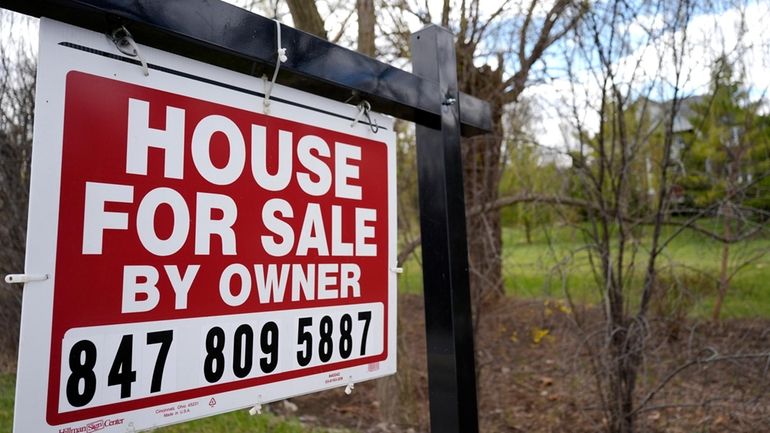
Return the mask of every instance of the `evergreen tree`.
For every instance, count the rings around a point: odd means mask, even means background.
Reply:
[[[715,209],[718,225],[721,229],[722,253],[718,284],[718,290],[711,318],[718,322],[723,303],[736,269],[740,269],[740,265],[731,264],[731,245],[751,233],[750,226],[758,220],[764,220],[770,207],[770,122],[767,116],[760,114],[761,101],[751,99],[741,80],[736,77],[733,67],[726,57],[722,56],[714,63],[709,94],[699,103],[692,104],[691,108],[695,114],[690,120],[693,127],[684,161],[687,173],[682,182],[693,204],[701,210]]]
[[[684,158],[686,173],[681,183],[686,189],[688,196],[696,208],[714,206],[721,213],[726,212],[725,203],[730,202],[734,209],[738,203],[742,209],[770,210],[770,179],[766,174],[770,169],[770,118],[760,114],[761,101],[752,99],[743,84],[735,75],[734,69],[727,58],[722,56],[714,63],[709,94],[699,102],[693,103],[690,107],[696,115],[690,119],[694,132],[687,137],[688,148]],[[754,217],[757,212],[749,212],[755,215],[743,215],[747,217]]]

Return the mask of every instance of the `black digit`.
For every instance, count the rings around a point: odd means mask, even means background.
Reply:
[[[151,381],[150,393],[155,393],[161,391],[162,381],[164,369],[167,358],[173,339],[173,330],[151,332],[147,334],[146,341],[148,345],[155,344],[161,344],[155,364]]]
[[[331,359],[333,352],[333,342],[332,338],[333,326],[333,320],[328,316],[324,316],[320,322],[320,334],[319,357],[322,362],[327,362]]]
[[[250,325],[244,324],[238,327],[235,332],[234,337],[233,372],[239,378],[244,378],[251,372],[253,360],[253,331]]]
[[[132,355],[133,335],[124,335],[122,338],[112,365],[108,374],[108,386],[113,386],[120,385],[120,399],[131,397],[131,384],[136,381],[136,371],[131,369],[132,363]]]
[[[344,314],[341,319],[341,334],[339,346],[340,354],[343,359],[347,359],[351,355],[352,349],[352,317],[348,314]]]
[[[71,349],[69,355],[69,367],[72,373],[67,381],[66,390],[67,399],[72,406],[77,407],[82,407],[89,403],[92,399],[96,390],[96,377],[93,371],[97,357],[97,350],[95,345],[89,340],[81,340],[74,344]],[[82,379],[83,385],[83,393],[80,392],[80,385]]]
[[[204,375],[206,380],[210,383],[214,383],[221,379],[224,372],[224,357],[223,352],[225,341],[225,335],[223,329],[219,327],[213,327],[207,334],[205,343],[207,355],[204,362]]]
[[[260,367],[264,373],[271,373],[277,367],[278,359],[278,341],[279,333],[277,324],[274,322],[268,322],[262,327],[260,338],[260,343],[262,352],[270,357],[262,357],[260,360]]]
[[[305,328],[312,326],[312,318],[310,317],[299,318],[298,325],[298,345],[305,345],[304,350],[297,351],[297,361],[299,365],[303,367],[308,365],[312,358],[312,333]]]
[[[364,321],[364,329],[363,329],[361,345],[360,356],[364,356],[366,351],[366,345],[369,326],[371,319],[371,311],[363,311],[358,313],[358,321]]]

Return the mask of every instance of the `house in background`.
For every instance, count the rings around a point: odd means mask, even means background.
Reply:
[[[657,197],[657,177],[660,170],[656,170],[663,158],[663,140],[664,132],[671,118],[672,100],[660,102],[647,98],[642,98],[634,103],[635,114],[638,122],[645,125],[646,135],[648,139],[644,151],[644,161],[646,176],[645,180],[649,201]],[[670,179],[674,180],[669,188],[671,202],[675,204],[681,204],[685,202],[686,189],[675,181],[687,175],[684,154],[686,150],[687,142],[695,132],[695,128],[691,122],[698,115],[692,107],[702,104],[706,99],[707,95],[695,95],[678,99],[677,105],[673,120],[670,162],[672,169]]]

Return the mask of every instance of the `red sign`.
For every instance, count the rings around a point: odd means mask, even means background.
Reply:
[[[110,415],[152,408],[150,427],[258,402],[254,394],[231,392],[263,386],[258,398],[264,402],[331,386],[329,372],[345,383],[346,368],[359,366],[363,372],[377,372],[370,367],[394,358],[388,336],[392,289],[389,283],[392,230],[391,148],[383,141],[284,117],[267,115],[240,107],[72,69],[65,78],[58,217],[55,250],[46,421],[53,426],[98,423]],[[315,375],[308,385],[280,391],[267,385]]]

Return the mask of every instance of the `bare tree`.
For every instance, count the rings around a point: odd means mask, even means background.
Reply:
[[[687,26],[693,7],[686,1],[633,4],[617,0],[594,5],[575,34],[576,50],[567,52],[566,60],[572,86],[590,83],[598,88],[598,97],[591,109],[599,118],[598,131],[591,132],[584,121],[577,98],[573,99],[573,115],[578,142],[573,154],[573,167],[581,193],[592,205],[587,210],[588,224],[582,229],[589,244],[590,258],[603,306],[604,328],[591,352],[595,368],[598,394],[608,420],[608,431],[614,433],[631,433],[635,431],[634,402],[638,376],[648,335],[647,316],[657,277],[657,259],[661,251],[662,226],[669,204],[670,164],[674,119],[678,109],[683,78],[681,72]],[[658,65],[664,64],[663,55],[673,58],[675,71],[664,91],[671,96],[671,102],[666,108],[662,149],[658,162],[658,185],[651,209],[633,204],[634,166],[643,155],[650,155],[648,127],[640,120],[646,118],[650,93],[661,85],[658,77],[645,84],[642,77],[643,59],[634,57],[642,48],[666,46]],[[652,220],[653,230],[641,295],[638,303],[630,301],[634,272],[640,258],[640,245],[634,233],[635,220]],[[639,16],[650,13],[667,24],[661,27],[648,29],[642,38],[631,34],[630,22]],[[634,304],[639,305],[636,314],[629,312]],[[653,212],[649,219],[642,215],[647,211]],[[588,73],[577,72],[584,68]]]
[[[493,134],[463,140],[465,193],[466,205],[469,209],[486,206],[499,198],[499,185],[505,161],[502,154],[503,116],[509,104],[516,104],[525,88],[540,73],[536,69],[537,62],[543,62],[547,50],[577,24],[587,9],[587,4],[581,1],[561,0],[554,2],[545,11],[540,1],[504,2],[488,17],[482,17],[479,1],[461,2],[457,41],[458,77],[461,90],[490,102],[492,111]],[[477,300],[503,294],[501,225],[499,211],[491,210],[468,220],[468,243],[472,290]],[[495,68],[488,65],[476,66],[476,61],[487,45],[494,47]],[[508,29],[503,23],[511,12],[522,14],[523,18],[514,21],[515,25]]]
[[[740,194],[736,188],[727,191],[725,200],[695,212],[685,220],[673,220],[672,187],[678,176],[674,147],[679,137],[675,125],[686,92],[689,68],[687,54],[693,47],[688,39],[692,16],[713,11],[714,5],[697,3],[686,0],[631,3],[620,0],[595,3],[573,35],[573,41],[565,45],[565,61],[573,91],[571,109],[576,143],[570,153],[578,200],[573,203],[585,211],[587,222],[578,226],[585,238],[602,308],[601,327],[583,323],[575,317],[592,364],[598,399],[607,420],[606,431],[613,433],[631,433],[638,430],[638,417],[671,378],[640,380],[646,370],[645,359],[655,338],[650,308],[659,296],[661,260],[665,249],[675,237],[690,229],[730,244],[738,239],[732,231],[721,233],[700,227],[697,222]],[[694,352],[691,359],[672,371],[672,377],[693,365],[723,356],[704,357]],[[649,227],[649,239],[643,242],[639,234],[642,226]],[[665,102],[653,102],[653,95],[665,97]],[[752,182],[744,182],[740,187],[744,192]],[[677,228],[667,233],[662,229],[669,225]],[[586,121],[586,117],[598,119],[597,124]]]
[[[450,0],[445,0],[441,9],[440,23],[455,32],[458,76],[460,90],[490,102],[493,126],[493,132],[487,135],[463,140],[463,158],[471,289],[475,305],[503,294],[500,207],[495,205],[499,195],[500,181],[506,162],[503,151],[504,131],[504,116],[511,106],[516,104],[527,85],[542,76],[548,50],[578,24],[588,7],[588,2],[573,0],[559,0],[548,4],[535,0],[508,0],[498,3],[490,10],[478,0],[461,1],[455,8]],[[394,46],[399,47],[398,55],[407,56],[405,50],[410,29],[403,15],[412,15],[424,24],[430,24],[433,18],[428,4],[417,1],[400,0],[383,4],[383,15],[390,18],[384,21],[393,29],[382,31]],[[416,240],[403,248],[398,258],[406,259],[420,240]]]
[[[356,6],[358,21],[358,51],[371,57],[375,57],[375,21],[376,23],[374,3],[373,0],[356,0]]]
[[[6,39],[0,46],[0,246],[0,275],[23,272],[24,263],[31,150],[36,70],[36,62],[28,45],[21,41]],[[0,368],[5,364],[14,365],[18,343],[21,297],[21,288],[0,281],[0,322],[4,325],[0,335]],[[22,25],[16,17],[6,12],[0,12],[0,20],[5,28],[12,29]]]
[[[313,0],[287,0],[287,1],[295,26],[300,29],[308,32],[324,39],[328,39],[323,20]]]

